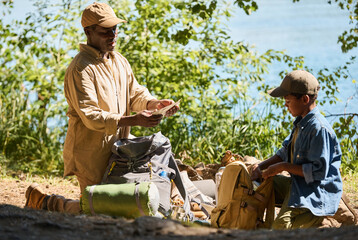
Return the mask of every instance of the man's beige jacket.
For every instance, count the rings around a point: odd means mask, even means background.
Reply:
[[[80,51],[75,57],[66,71],[64,85],[65,96],[69,106],[67,114],[69,118],[67,134],[65,140],[63,156],[64,160],[64,176],[75,175],[81,178],[85,178],[88,183],[96,184],[100,183],[106,168],[111,152],[111,148],[116,139],[128,137],[130,131],[130,127],[122,127],[118,128],[118,121],[123,116],[127,116],[134,112],[145,110],[148,102],[154,98],[145,87],[139,85],[134,76],[129,63],[122,55],[117,52],[110,52],[110,60],[101,58],[99,51],[85,44],[80,44]]]

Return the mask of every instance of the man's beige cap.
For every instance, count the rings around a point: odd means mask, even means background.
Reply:
[[[126,22],[127,21],[121,19],[116,16],[112,8],[108,5],[104,3],[100,3],[94,2],[94,3],[86,7],[83,12],[82,15],[81,23],[84,28],[95,24],[107,28],[112,27],[122,22]]]
[[[314,95],[318,93],[319,89],[319,84],[316,78],[310,73],[304,70],[295,70],[286,75],[281,84],[279,87],[269,90],[268,93],[269,94],[273,97],[282,97],[288,95],[292,93],[308,95]]]

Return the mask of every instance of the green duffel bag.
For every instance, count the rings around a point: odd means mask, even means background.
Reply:
[[[110,184],[87,186],[82,194],[80,202],[83,213],[95,215],[96,214],[103,214],[113,216],[120,216],[128,218],[134,218],[146,215],[153,216],[157,213],[159,206],[159,192],[155,184],[150,182],[142,182],[138,183]]]

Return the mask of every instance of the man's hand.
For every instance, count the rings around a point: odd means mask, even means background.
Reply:
[[[158,125],[162,119],[164,117],[161,115],[152,115],[151,111],[145,110],[140,112],[135,115],[134,116],[135,121],[135,125],[146,127],[154,127]]]
[[[174,101],[169,99],[164,99],[160,100],[152,100],[148,102],[147,107],[148,110],[158,110],[163,108],[174,103]],[[179,106],[174,106],[169,110],[167,111],[165,116],[168,117],[172,116],[174,114],[179,110]]]

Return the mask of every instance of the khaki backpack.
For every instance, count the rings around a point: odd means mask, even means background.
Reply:
[[[275,203],[272,177],[265,180],[255,191],[249,172],[243,162],[237,161],[227,165],[223,173],[218,190],[218,201],[216,206],[211,213],[211,225],[215,227],[222,228],[252,229],[263,228],[270,228],[274,220],[274,213]],[[265,214],[265,220],[263,219]]]
[[[357,214],[355,210],[350,204],[350,202],[348,198],[344,192],[343,192],[339,205],[338,209],[335,215],[333,216],[328,216],[324,218],[320,227],[321,228],[336,227],[336,228],[344,226],[355,225],[357,225],[358,219],[358,218]]]

